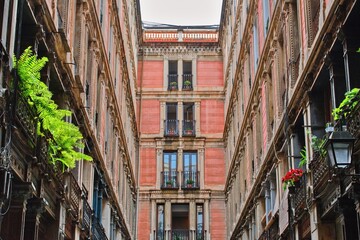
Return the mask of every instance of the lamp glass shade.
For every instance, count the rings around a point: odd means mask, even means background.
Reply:
[[[327,141],[326,145],[325,145],[327,150],[330,163],[332,167],[344,168],[345,167],[349,166],[351,163],[351,159],[353,147],[354,140],[355,140],[351,135],[351,134],[345,131],[341,131],[337,132],[332,133]]]

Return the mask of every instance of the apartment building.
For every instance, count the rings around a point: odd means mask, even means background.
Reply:
[[[225,86],[225,120],[224,137],[227,180],[225,187],[227,218],[227,239],[359,239],[359,203],[358,186],[359,132],[358,123],[359,115],[358,94],[353,98],[348,95],[344,104],[345,92],[356,92],[359,85],[357,68],[360,58],[359,52],[360,38],[356,29],[359,22],[360,5],[358,1],[327,1],[313,0],[295,1],[255,0],[230,0],[224,1],[220,31],[224,66]],[[333,146],[335,135],[350,133],[351,147],[355,140],[352,157],[351,151],[342,156],[336,155],[338,163],[335,167],[330,164],[334,158]],[[350,102],[342,119],[332,113]],[[293,168],[300,173],[295,177],[290,174]],[[352,165],[344,164],[352,158]],[[341,137],[343,143],[348,141]]]
[[[142,44],[139,50],[138,75],[137,85],[138,87],[137,102],[139,110],[139,131],[140,135],[139,154],[140,158],[139,205],[138,227],[143,230],[138,232],[138,239],[226,239],[224,190],[225,176],[224,145],[222,140],[224,123],[223,65],[221,51],[218,42],[218,26],[206,26],[176,27],[163,24],[144,24]]]
[[[60,0],[52,1],[10,0],[0,2],[1,57],[0,61],[1,103],[1,162],[0,166],[1,184],[1,239],[136,239],[136,206],[137,202],[136,179],[138,134],[135,112],[135,87],[137,56],[137,31],[133,31],[136,19],[137,5],[132,1],[109,1]],[[61,108],[69,110],[72,114],[65,119],[78,127],[83,137],[82,143],[86,146],[82,151],[94,160],[90,161],[78,160],[74,168],[69,168],[58,161],[52,161],[50,145],[54,143],[52,134],[39,134],[39,126],[44,126],[40,116],[35,113],[39,106],[31,104],[31,99],[24,98],[18,83],[24,80],[14,67],[13,55],[18,58],[28,46],[39,58],[47,56],[48,62],[38,76],[48,87],[52,94],[54,102]]]

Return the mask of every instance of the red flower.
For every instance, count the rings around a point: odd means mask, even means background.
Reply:
[[[285,190],[287,186],[293,186],[294,184],[294,182],[299,181],[301,177],[303,174],[303,170],[301,169],[290,169],[282,179],[282,181],[284,184],[284,188]]]

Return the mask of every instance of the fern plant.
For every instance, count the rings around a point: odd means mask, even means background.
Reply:
[[[78,127],[71,123],[65,121],[64,118],[71,115],[70,111],[58,108],[58,106],[52,99],[52,94],[45,83],[40,80],[40,72],[48,60],[46,57],[39,58],[32,52],[31,47],[27,47],[19,59],[14,59],[14,66],[20,78],[19,83],[20,95],[27,100],[28,104],[34,108],[39,118],[37,129],[38,134],[45,137],[49,145],[48,153],[50,161],[55,167],[57,162],[60,162],[64,168],[74,168],[77,160],[92,160],[91,157],[81,152],[84,147],[82,141],[83,137]],[[46,134],[44,134],[49,131],[51,138]]]
[[[342,118],[340,117],[345,117],[354,110],[358,103],[360,98],[360,93],[359,95],[360,89],[358,88],[353,88],[353,89],[345,93],[345,97],[344,99],[337,108],[333,109],[332,114],[334,118],[335,122],[336,121]]]

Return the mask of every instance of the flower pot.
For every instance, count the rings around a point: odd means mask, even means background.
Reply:
[[[296,188],[300,188],[300,181],[295,181],[294,184],[295,189]]]

